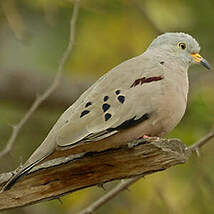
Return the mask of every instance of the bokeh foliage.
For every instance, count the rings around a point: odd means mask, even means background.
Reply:
[[[127,59],[142,53],[153,39],[157,36],[157,31],[183,31],[191,34],[198,39],[202,47],[201,54],[213,64],[214,50],[213,36],[214,32],[214,1],[210,0],[201,1],[197,0],[115,0],[81,0],[80,13],[77,25],[77,34],[73,50],[65,67],[64,76],[69,79],[87,79],[88,77],[96,79],[114,66]],[[54,75],[57,71],[58,63],[67,45],[69,34],[69,20],[72,13],[73,1],[59,0],[9,0],[5,1],[1,0],[0,7],[0,70],[9,70],[15,72],[22,70],[29,72],[35,72],[39,75]],[[127,214],[146,213],[180,213],[189,214],[214,213],[214,207],[213,203],[214,197],[214,145],[210,144],[204,148],[200,159],[194,158],[183,166],[178,166],[161,173],[146,177],[130,188],[131,191],[126,191],[100,209],[97,213]],[[201,66],[193,66],[190,70],[190,90],[188,106],[185,117],[178,126],[169,136],[179,138],[187,144],[191,144],[209,132],[214,123],[214,71],[208,73]],[[21,159],[25,160],[29,155],[42,141],[60,114],[65,110],[66,106],[52,107],[44,103],[23,128],[10,155],[1,161],[1,171],[9,170],[20,164]],[[62,198],[63,206],[56,201],[46,202],[23,209],[27,213],[74,213],[82,208],[103,194],[104,190],[94,187],[90,189],[77,192]],[[10,125],[15,123],[21,118],[29,107],[30,102],[20,102],[0,97],[0,148],[3,149],[11,132]],[[112,188],[112,184],[107,184],[106,189]],[[15,213],[24,211],[16,210],[7,213]]]

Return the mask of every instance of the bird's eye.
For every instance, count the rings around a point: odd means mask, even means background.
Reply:
[[[182,42],[180,42],[179,44],[178,42],[178,47],[182,49],[183,50],[187,49],[186,48],[186,44]]]

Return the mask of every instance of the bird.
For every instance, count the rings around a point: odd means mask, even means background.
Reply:
[[[62,114],[39,147],[33,153],[23,166],[21,166],[3,188],[2,191],[8,190],[23,176],[44,159],[56,151],[57,148],[76,148],[87,143],[92,143],[99,142],[101,148],[103,143],[109,142],[113,143],[122,142],[126,143],[146,136],[150,137],[155,136],[161,137],[166,135],[177,126],[184,115],[187,104],[187,100],[189,87],[188,74],[188,70],[191,64],[196,63],[200,64],[210,70],[210,64],[199,54],[200,48],[198,43],[191,35],[181,32],[167,32],[154,39],[145,51],[140,55],[123,62],[115,67],[100,78],[90,87]]]

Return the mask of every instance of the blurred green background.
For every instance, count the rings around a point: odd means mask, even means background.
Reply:
[[[202,48],[201,53],[214,67],[214,0],[208,0],[109,0],[81,0],[80,5],[80,12],[78,17],[74,47],[63,73],[64,81],[59,88],[50,98],[45,101],[22,129],[10,154],[0,160],[0,166],[1,172],[13,169],[26,160],[42,141],[61,113],[92,83],[100,76],[121,62],[142,53],[153,39],[161,32],[174,31],[186,32],[194,36],[199,42]],[[4,148],[11,133],[11,126],[19,121],[30,106],[34,98],[48,86],[56,73],[58,68],[58,64],[67,45],[69,36],[69,21],[72,14],[73,1],[57,0],[0,0],[0,7],[0,149]],[[189,214],[214,213],[214,142],[204,147],[200,158],[194,157],[186,164],[172,168],[166,171],[148,176],[130,187],[130,191],[125,191],[96,212],[98,214],[145,214],[166,213],[175,214],[179,213]],[[214,71],[207,72],[203,67],[194,65],[189,71],[190,83],[190,89],[188,105],[185,117],[175,130],[168,137],[179,138],[185,143],[190,145],[205,135],[213,128],[214,120]],[[69,214],[79,211],[105,193],[101,188],[94,187],[62,197],[63,205],[56,201],[44,202],[24,208],[6,212],[4,213],[36,213]],[[107,190],[111,189],[117,182],[104,185]]]

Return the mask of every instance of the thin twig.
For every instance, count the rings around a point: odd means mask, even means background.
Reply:
[[[36,110],[44,100],[46,100],[51,93],[56,89],[60,81],[62,74],[63,68],[72,50],[75,36],[75,32],[76,22],[78,14],[79,8],[79,1],[81,0],[76,0],[74,6],[73,12],[70,23],[70,36],[68,45],[59,63],[58,70],[58,71],[52,83],[46,90],[44,93],[37,97],[30,108],[19,122],[19,123],[14,126],[13,127],[12,133],[6,146],[4,150],[0,152],[0,158],[1,158],[6,155],[10,152],[20,131],[23,126],[29,119]]]
[[[104,204],[116,196],[121,192],[124,190],[128,189],[129,186],[136,182],[141,178],[143,177],[142,175],[140,176],[136,176],[138,177],[131,178],[125,181],[123,180],[115,187],[110,191],[93,203],[85,209],[78,213],[79,214],[91,214],[95,212],[95,210],[96,210]]]
[[[93,213],[100,207],[119,194],[121,192],[126,189],[131,185],[140,179],[143,176],[138,176],[133,178],[132,178],[125,181],[122,181],[117,185],[112,190],[101,197],[96,201],[80,212],[77,214],[91,214]],[[210,133],[205,136],[188,148],[190,150],[193,152],[199,152],[199,149],[207,143],[213,138],[214,138],[214,131],[211,131]]]
[[[213,138],[214,138],[214,131],[209,132],[206,136],[205,136],[189,147],[190,150],[194,152],[198,152],[200,148],[206,144]]]

